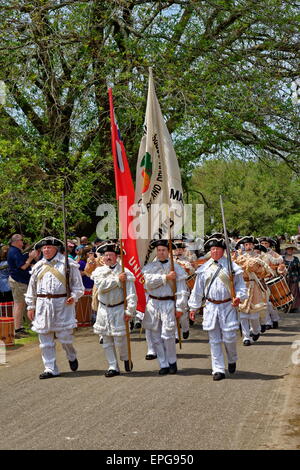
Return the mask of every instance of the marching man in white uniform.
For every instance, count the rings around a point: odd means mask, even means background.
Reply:
[[[79,269],[79,265],[69,258],[70,277],[69,275],[70,298],[67,298],[66,280],[65,271],[65,257],[58,251],[63,245],[61,241],[53,237],[46,237],[37,244],[41,248],[43,255],[43,259],[36,263],[33,267],[28,289],[25,298],[27,305],[27,313],[28,317],[32,322],[32,330],[39,334],[39,338],[42,357],[44,365],[44,372],[39,375],[40,379],[45,379],[60,376],[56,361],[54,336],[60,341],[69,361],[69,364],[72,371],[76,371],[78,367],[78,361],[76,355],[76,351],[73,345],[73,328],[76,327],[75,307],[75,303],[84,293],[84,288],[81,275]]]
[[[112,377],[120,374],[116,350],[118,347],[120,354],[120,359],[124,361],[125,371],[130,372],[132,365],[129,364],[125,322],[131,320],[135,314],[137,302],[135,286],[135,277],[126,267],[124,273],[122,273],[122,267],[117,261],[117,257],[120,252],[119,247],[110,240],[106,244],[101,246],[98,250],[103,256],[104,265],[95,269],[91,275],[91,279],[93,279],[97,288],[99,302],[96,321],[93,326],[95,333],[103,337],[103,346],[108,364],[108,369],[105,373],[105,377]],[[127,308],[124,313],[124,301],[123,282],[126,282],[126,298]]]
[[[185,270],[176,263],[174,263],[174,271],[170,271],[171,267],[169,256],[168,240],[158,240],[155,244],[157,251],[157,260],[144,266],[143,271],[145,282],[144,286],[147,292],[148,298],[147,304],[143,321],[143,325],[146,330],[149,330],[160,367],[159,375],[176,374],[177,370],[176,345],[175,341],[176,323],[176,318],[180,318],[187,308],[188,293],[185,281],[187,277]],[[171,282],[176,281],[176,292],[174,297]]]
[[[225,363],[222,348],[222,342],[224,344],[228,360],[228,367],[229,373],[234,373],[236,369],[237,354],[236,345],[236,332],[239,328],[239,323],[236,308],[242,300],[247,298],[247,290],[243,278],[243,270],[233,262],[232,264],[234,272],[234,283],[236,295],[234,299],[231,298],[229,277],[227,265],[227,259],[223,255],[226,247],[224,239],[211,238],[203,245],[206,251],[210,250],[211,259],[203,265],[196,271],[197,275],[196,281],[189,300],[190,314],[191,321],[194,321],[196,312],[201,306],[204,298],[205,302],[203,314],[203,330],[208,331],[210,347],[211,349],[213,380],[221,380],[225,378]]]

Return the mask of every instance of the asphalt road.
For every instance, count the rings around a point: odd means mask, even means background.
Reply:
[[[57,348],[58,363],[62,376],[54,379],[39,380],[38,375],[43,370],[38,344],[33,344],[7,354],[7,364],[0,366],[0,425],[0,449],[101,449],[114,450],[247,449],[274,448],[280,448],[279,416],[285,411],[293,342],[300,339],[300,314],[283,315],[279,330],[268,330],[252,347],[244,347],[239,339],[238,349],[239,353],[238,369],[235,375],[217,383],[212,380],[207,335],[202,330],[199,320],[191,329],[190,338],[183,342],[183,349],[178,351],[178,374],[173,376],[159,376],[157,361],[145,361],[146,347],[144,335],[132,334],[132,356],[135,370],[113,378],[105,378],[106,363],[103,351],[91,329],[80,329],[75,332],[75,341],[80,367],[76,373],[70,371],[64,352],[58,343]]]

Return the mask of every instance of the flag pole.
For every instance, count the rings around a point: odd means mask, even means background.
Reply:
[[[129,321],[128,321],[124,319],[125,323],[126,331],[127,345],[128,353],[129,371],[131,371],[133,367],[133,364],[131,358],[131,347],[130,336],[129,325]],[[127,298],[126,279],[122,284],[123,289],[124,303],[124,316],[127,308]],[[120,239],[120,249],[121,259],[122,273],[125,273],[124,260],[123,246],[122,239]]]
[[[181,328],[180,330],[180,319],[176,317],[176,280],[172,281],[171,280],[172,291],[173,289],[173,294],[175,298],[174,302],[175,310],[175,316],[176,320],[179,343],[180,350],[181,348],[182,350]],[[171,266],[169,270],[174,271],[174,260],[172,247],[172,243],[170,231],[170,226],[169,228],[169,238],[168,245],[169,243],[170,263]]]

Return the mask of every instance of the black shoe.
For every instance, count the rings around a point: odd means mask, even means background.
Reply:
[[[40,377],[38,378],[43,379],[47,379],[52,378],[59,377],[59,375],[55,375],[50,372],[44,372],[38,376]]]
[[[20,328],[20,329],[15,330],[15,334],[19,335],[18,336],[17,340],[18,339],[23,338],[30,336],[29,332],[27,332],[24,328]],[[16,335],[15,336],[16,338]]]
[[[130,321],[130,331],[132,331],[134,327],[134,322],[132,321]]]
[[[225,374],[223,373],[218,372],[213,374],[213,379],[214,381],[218,381],[224,379],[225,379]]]
[[[106,371],[104,375],[106,376],[104,377],[111,377],[120,375],[120,372],[116,370],[109,370],[107,371]]]
[[[266,330],[268,330],[272,329],[272,326],[270,325],[266,325]]]
[[[159,375],[165,375],[169,374],[170,368],[168,367],[163,367],[165,368],[161,368],[159,371]]]
[[[100,337],[99,342],[99,344],[103,344],[103,337]]]
[[[266,329],[266,325],[261,325],[261,333],[265,333]]]
[[[278,329],[278,321],[273,321],[273,329]]]
[[[193,326],[194,325],[194,321],[190,319],[189,320],[189,326]]]
[[[124,362],[124,367],[126,372],[131,372],[133,368],[133,364],[132,361],[126,360]]]
[[[236,369],[236,363],[229,363],[228,366],[228,372],[232,374],[235,373]]]
[[[178,369],[177,368],[177,364],[176,362],[172,364],[170,364],[169,371],[170,374],[176,374]]]
[[[136,322],[134,326],[135,329],[140,329],[142,326],[141,322]]]
[[[177,344],[179,343],[179,339],[177,337],[175,340],[176,345]]]
[[[77,358],[73,361],[69,361],[70,368],[74,373],[78,368],[78,364],[79,366]]]
[[[259,333],[255,335],[253,333],[252,337],[253,341],[255,341],[256,342],[259,338],[260,337],[260,333]]]
[[[188,339],[189,335],[189,331],[185,332],[182,333],[183,339]]]
[[[146,360],[152,360],[157,359],[157,355],[153,354],[147,354],[145,357]]]
[[[251,330],[250,335],[250,337],[253,337],[253,332]]]
[[[251,341],[249,340],[244,340],[243,343],[244,346],[250,346],[251,345]]]

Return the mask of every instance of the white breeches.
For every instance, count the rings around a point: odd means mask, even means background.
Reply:
[[[113,336],[103,335],[103,347],[108,364],[109,365],[108,370],[114,370],[119,371],[119,368],[116,349],[120,350],[119,351],[120,360],[123,361],[129,360],[128,359],[127,338],[126,335],[118,336]]]
[[[161,329],[153,331],[152,329],[151,334],[154,347],[160,367],[160,368],[164,368],[169,367],[170,364],[174,364],[176,361],[176,345],[174,337],[166,339],[161,336]]]
[[[279,321],[280,319],[280,315],[279,317],[278,311],[273,305],[270,301],[268,301],[267,310],[265,317],[265,324],[267,325],[271,325],[272,327],[273,321]]]
[[[55,343],[54,336],[54,332],[56,337],[61,344],[66,353],[67,359],[70,361],[74,361],[76,358],[76,351],[73,345],[73,329],[67,330],[52,332],[45,334],[39,334],[40,347],[43,361],[44,365],[44,371],[52,373],[54,375],[59,375],[59,371],[56,362]]]
[[[252,341],[251,340],[250,331],[251,330],[254,335],[256,335],[260,333],[261,329],[259,317],[257,318],[248,319],[246,318],[241,318],[240,320],[242,331],[243,337],[243,341],[248,340]]]
[[[218,319],[217,320],[214,329],[208,331],[212,362],[212,374],[218,372],[225,373],[225,364],[223,352],[222,347],[222,341],[224,344],[228,360],[228,363],[233,363],[237,361],[236,338],[236,330],[232,331],[227,331],[221,330]]]
[[[155,346],[153,340],[152,334],[152,330],[146,329],[145,331],[145,335],[147,343],[147,354],[154,355],[156,354],[155,350]]]

